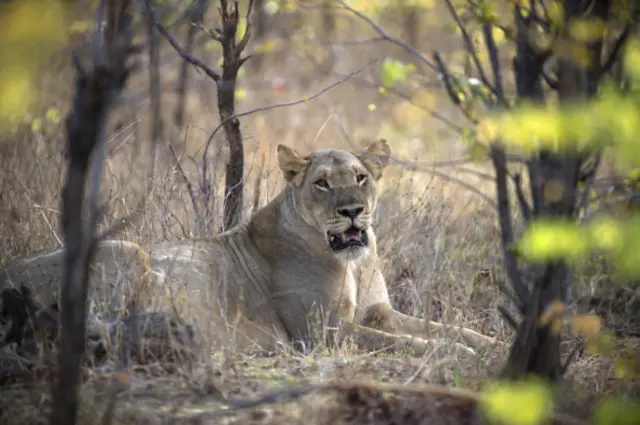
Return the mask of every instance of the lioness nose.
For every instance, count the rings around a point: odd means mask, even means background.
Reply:
[[[362,205],[355,205],[353,206],[339,208],[337,212],[341,215],[345,217],[347,217],[351,219],[354,219],[362,213],[364,209]]]

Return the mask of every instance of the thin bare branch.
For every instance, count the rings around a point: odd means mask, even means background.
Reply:
[[[177,103],[174,114],[174,120],[179,129],[184,126],[184,120],[186,104],[186,99],[188,90],[190,63],[183,59],[180,64],[179,76],[177,82]],[[196,47],[196,33],[198,29],[198,25],[202,22],[207,0],[196,0],[193,5],[193,10],[188,15],[189,20],[186,32],[184,48],[185,52],[191,56]]]
[[[516,192],[516,196],[520,210],[526,223],[530,222],[531,217],[531,207],[524,194],[522,183],[521,176],[520,174],[515,174],[512,179],[515,187]]]
[[[596,177],[596,172],[600,164],[602,156],[602,152],[598,152],[596,156],[592,165],[592,169],[589,171],[585,177],[585,185],[579,205],[578,212],[582,211],[585,217],[591,197],[591,191],[595,181]]]
[[[496,89],[489,81],[486,75],[484,68],[481,63],[471,37],[469,35],[465,25],[461,20],[452,3],[451,0],[445,0],[445,3],[451,15],[461,32],[468,53],[470,54],[482,83],[496,95]]]
[[[562,374],[565,374],[568,369],[568,368],[575,357],[577,353],[584,349],[584,344],[581,340],[571,351],[565,360],[562,365]]]
[[[517,330],[518,328],[518,323],[511,315],[503,306],[500,305],[497,307],[498,311],[508,324],[513,330]]]
[[[264,112],[281,108],[295,106],[315,99],[319,97],[338,86],[344,83],[377,61],[379,59],[372,59],[365,65],[348,74],[339,80],[325,87],[319,91],[309,96],[294,101],[274,104],[249,110],[241,113],[238,113],[228,119],[235,119],[250,115],[259,112]],[[214,129],[207,140],[203,154],[203,160],[206,160],[211,144],[219,130],[223,128],[225,122],[223,121]]]
[[[498,104],[503,108],[508,106],[503,87],[503,81],[499,57],[498,51],[493,33],[493,25],[489,23],[483,25],[483,33],[488,52],[493,75],[493,85]]]
[[[511,246],[514,240],[514,236],[512,224],[507,182],[506,154],[503,147],[496,145],[492,145],[490,149],[490,155],[496,171],[496,190],[501,233],[503,254],[506,271],[514,289],[516,295],[520,301],[520,305],[529,305],[530,297],[519,270],[515,256]]]
[[[620,54],[629,36],[630,32],[630,25],[626,25],[624,29],[620,36],[613,42],[613,46],[609,54],[603,64],[600,70],[601,75],[608,73],[613,67],[616,61],[620,59]]]
[[[181,47],[179,43],[166,29],[158,20],[150,0],[144,0],[152,21],[161,35],[166,39],[176,52],[180,55],[182,59],[188,62],[197,68],[203,71],[204,73],[215,81],[222,80],[219,74],[210,68],[201,61],[188,53]]]
[[[430,173],[460,186],[483,199],[488,205],[497,210],[497,204],[488,196],[474,186],[462,180],[432,168],[418,168],[415,164],[395,158],[392,156],[390,160],[412,171],[422,171]],[[335,121],[339,124],[338,127],[344,139],[350,144],[353,149],[358,150],[358,147],[349,136],[348,132],[343,122],[334,114]]]
[[[444,116],[435,110],[430,108],[426,108],[422,105],[414,104],[414,106],[424,111],[434,118],[440,121],[458,134],[462,134],[464,128],[450,119]],[[366,86],[370,88],[378,89],[381,84],[376,81],[371,81],[367,79],[354,76],[348,78],[355,84]],[[410,102],[412,101],[411,95],[403,93],[394,87],[385,87],[385,89],[389,94]],[[309,61],[318,66],[320,63],[311,55],[305,50],[305,55]],[[339,72],[333,71],[331,72],[341,78],[347,78],[347,75]],[[434,81],[432,85],[440,84],[440,81]],[[423,87],[426,86],[423,82]]]
[[[250,39],[252,31],[252,25],[249,24],[250,20],[249,19],[252,11],[254,7],[254,0],[249,0],[246,15],[246,20],[247,24],[245,28],[245,32],[242,38],[236,47],[237,47],[238,51],[242,52],[246,47]],[[238,4],[236,1],[235,6],[237,10]]]
[[[175,164],[175,168],[183,180],[187,188],[197,221],[200,221],[202,217],[200,213],[196,195],[195,191],[191,182],[188,178],[185,172],[180,163],[180,159],[174,147],[170,143],[169,147],[172,154],[174,158]],[[198,228],[201,229],[202,223],[198,223]]]
[[[350,6],[342,0],[336,0],[342,7],[358,17],[366,23],[383,39],[402,48],[413,55],[428,67],[434,71],[438,71],[437,66],[430,61],[416,49],[408,44],[387,34],[383,29],[374,22],[366,15],[358,11]]]
[[[542,71],[541,75],[546,84],[553,90],[558,90],[558,83],[557,79],[556,79],[551,76],[550,76],[548,72]]]
[[[453,86],[452,78],[444,62],[441,58],[439,52],[434,52],[433,55],[435,62],[436,62],[438,71],[442,77],[445,89],[450,99],[455,106],[461,107],[461,100]]]

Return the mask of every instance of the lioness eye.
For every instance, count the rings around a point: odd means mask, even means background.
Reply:
[[[316,180],[314,183],[315,186],[322,190],[327,190],[329,189],[329,185],[327,181],[323,179],[318,179],[320,180]]]
[[[367,180],[367,176],[364,174],[359,174],[361,175],[357,175],[356,178],[357,184],[361,186],[365,184]]]

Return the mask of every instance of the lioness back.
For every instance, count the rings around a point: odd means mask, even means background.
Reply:
[[[214,238],[155,244],[149,248],[150,263],[157,285],[170,291],[171,306],[196,325],[201,334],[208,335],[225,344],[236,345],[240,348],[273,348],[273,338],[286,342],[288,338],[272,305],[269,286],[269,280],[272,273],[269,265],[257,251],[249,236],[246,225],[241,225]]]
[[[90,306],[111,314],[125,313],[131,309],[148,309],[152,290],[148,255],[140,246],[132,242],[117,240],[106,240],[97,245],[90,271]],[[45,306],[58,301],[60,286],[62,282],[65,262],[64,249],[60,248],[51,251],[35,254],[29,257],[15,260],[4,266],[0,271],[0,290],[9,287],[19,287],[23,284],[30,288],[36,296]]]

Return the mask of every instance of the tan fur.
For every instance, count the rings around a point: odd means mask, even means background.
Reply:
[[[170,300],[165,300],[194,321],[199,332],[209,327],[214,334],[245,349],[253,347],[272,350],[280,345],[298,341],[307,348],[323,333],[337,343],[349,335],[360,345],[371,350],[389,347],[409,348],[423,354],[435,342],[424,339],[445,328],[441,324],[405,315],[392,309],[377,252],[372,216],[377,204],[376,184],[388,162],[391,151],[385,140],[371,144],[361,155],[338,149],[325,149],[303,156],[290,147],[279,145],[277,149],[279,164],[288,186],[269,204],[254,214],[247,222],[211,239],[161,243],[149,247],[147,252],[153,278],[153,288],[171,288]],[[133,259],[124,274],[131,283],[149,273],[147,263],[140,260],[140,246],[127,242],[106,241],[100,245],[95,266],[111,271],[101,279],[92,281],[93,287],[112,283],[116,268]],[[32,284],[46,294],[60,282],[62,252],[51,256],[37,257],[10,265],[7,269],[14,285],[29,273],[32,277]],[[352,246],[338,251],[329,245],[333,235],[341,235],[352,226],[361,229],[364,246]],[[465,328],[450,328],[467,344],[477,346],[495,343],[494,339]],[[34,270],[48,269],[34,274]]]
[[[132,309],[148,309],[152,286],[148,255],[144,249],[135,243],[124,241],[111,240],[103,242],[97,246],[90,273],[91,282],[100,283],[91,285],[90,299],[98,311],[108,311],[113,314],[123,314]],[[8,286],[19,287],[22,282],[31,288],[42,304],[47,305],[59,299],[59,289],[63,278],[64,260],[64,250],[60,248],[52,251],[37,254],[11,262],[0,271],[0,291]]]

